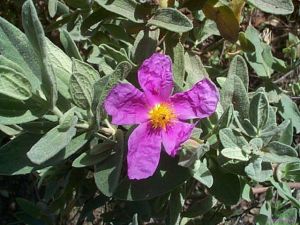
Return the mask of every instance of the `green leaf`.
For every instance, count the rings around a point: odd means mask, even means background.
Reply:
[[[200,57],[195,54],[190,52],[186,52],[184,55],[185,69],[188,75],[187,76],[186,80],[185,89],[189,89],[190,88],[199,81],[203,79],[208,76],[208,75],[205,68],[204,67],[200,58]]]
[[[242,50],[246,52],[253,52],[255,51],[255,47],[251,42],[246,36],[244,32],[240,32],[239,35],[239,40]]]
[[[109,11],[117,14],[129,19],[130,20],[136,23],[141,23],[145,22],[146,18],[147,14],[148,15],[151,8],[149,6],[148,8],[145,6],[133,0],[112,0],[114,1],[108,0],[95,0],[95,2],[99,4],[102,7]]]
[[[221,130],[220,130],[219,134],[222,145],[226,148],[238,147],[242,148],[243,146],[248,144],[245,138],[237,132],[232,130],[229,128],[225,128]]]
[[[115,194],[116,198],[130,201],[134,201],[151,199],[158,196],[162,195],[174,189],[183,183],[191,177],[191,175],[188,169],[177,165],[177,161],[173,158],[171,158],[162,152],[160,160],[159,165],[154,175],[147,179],[141,180],[130,180],[126,177],[120,184]]]
[[[113,195],[115,192],[119,184],[121,173],[123,163],[124,147],[124,135],[122,131],[118,130],[116,134],[116,139],[117,143],[115,149],[115,153],[103,162],[96,165],[95,164],[95,169],[94,176],[95,182],[99,190],[105,195],[109,197]]]
[[[108,151],[108,150],[100,154],[94,155],[89,154],[87,153],[83,153],[79,156],[73,161],[72,166],[76,168],[81,168],[85,167],[92,166],[96,165],[97,163],[101,163],[107,159],[107,158],[111,156],[111,151]],[[111,148],[110,150],[112,150]]]
[[[132,219],[132,223],[129,224],[132,225],[138,225],[139,224],[138,221],[138,215],[139,214],[135,213]]]
[[[73,138],[65,148],[48,161],[47,161],[46,165],[53,165],[58,163],[68,158],[74,154],[84,146],[88,141],[90,137],[90,134],[88,133],[83,133]]]
[[[233,174],[227,173],[225,173],[215,164],[211,165],[210,166],[210,170],[213,176],[214,181],[213,185],[209,190],[210,193],[220,201],[227,205],[233,205],[237,203],[239,201],[240,197],[240,184],[238,176]]]
[[[193,29],[193,33],[196,39],[196,43],[195,45],[202,43],[208,38],[212,36],[213,35],[220,36],[220,33],[215,22],[213,20],[207,19],[206,20],[202,22],[204,22],[203,26],[200,28],[196,27]]]
[[[121,50],[123,49],[118,50],[106,44],[101,44],[99,47],[100,50],[103,55],[106,55],[110,56],[118,63],[125,61],[131,62],[129,58],[126,53],[123,53],[125,52]]]
[[[234,117],[234,121],[237,125],[239,129],[240,129],[242,133],[250,137],[255,137],[257,134],[257,130],[251,123],[248,119],[241,119],[239,115],[234,114],[233,117]]]
[[[286,224],[292,225],[296,225],[297,223],[297,209],[295,208],[290,208],[281,213],[277,219],[276,220],[274,224],[275,225],[288,225]]]
[[[28,78],[24,69],[19,66],[19,65],[2,55],[0,55],[0,66],[4,66],[14,70],[19,73],[27,77],[25,78],[28,79]]]
[[[196,169],[197,166],[195,165],[197,162],[198,166],[200,164],[196,161],[202,158],[205,154],[205,153],[209,151],[209,146],[206,142],[206,144],[200,144],[197,142],[193,140],[189,139],[183,144],[183,148],[180,152],[179,160],[178,165],[192,169]]]
[[[245,167],[245,171],[248,176],[252,179],[258,182],[263,182],[269,180],[269,179],[273,174],[272,165],[268,162],[263,162],[261,158],[255,158],[257,159],[252,159],[250,163]]]
[[[213,183],[213,177],[207,166],[207,161],[205,160],[204,159],[202,163],[200,160],[197,160],[194,166],[193,173],[193,177],[201,183],[208,187],[208,188],[212,187]]]
[[[233,103],[234,107],[240,114],[241,118],[248,118],[249,101],[247,92],[248,86],[248,70],[242,57],[237,56],[231,61],[230,67],[227,78],[224,83],[220,92],[221,98],[221,103],[224,109],[226,109]]]
[[[265,12],[273,14],[277,14],[284,15],[291,14],[294,10],[293,2],[290,0],[248,0],[248,2],[252,4],[256,7]]]
[[[65,113],[63,115],[59,120],[60,127],[58,127],[62,130],[66,130],[70,129],[70,126],[71,128],[73,124],[73,120],[76,107],[74,107],[72,108]]]
[[[133,47],[131,51],[134,62],[140,65],[143,61],[149,57],[155,52],[158,42],[160,31],[159,29],[151,29],[147,27],[145,29],[140,31],[137,35],[135,39]]]
[[[300,203],[298,199],[297,199],[293,196],[289,187],[286,183],[282,182],[279,183],[277,182],[272,178],[270,180],[272,184],[277,190],[279,195],[283,198],[287,200],[289,200],[298,208],[300,208]]]
[[[86,34],[89,29],[90,28],[94,25],[103,20],[103,19],[110,18],[114,18],[114,15],[113,15],[108,11],[103,8],[98,8],[100,9],[94,9],[92,13],[85,18],[84,19],[81,25],[81,30],[82,34]]]
[[[249,158],[244,152],[241,148],[237,147],[231,147],[229,148],[224,148],[221,152],[222,155],[230,159],[236,159],[242,161],[248,161],[249,159]]]
[[[35,8],[32,0],[28,0],[23,4],[22,11],[22,20],[24,29],[27,36],[30,42],[41,58],[42,66],[41,64],[42,72],[42,85],[44,92],[45,90],[46,97],[49,103],[50,109],[55,107],[58,96],[56,79],[52,65],[48,59],[48,55],[46,39],[43,28],[40,22]]]
[[[0,123],[4,125],[20,124],[32,121],[37,119],[42,116],[48,111],[48,107],[46,102],[44,100],[40,99],[34,99],[34,100],[31,98],[25,101],[21,101],[17,100],[4,96],[0,95]]]
[[[209,1],[203,6],[203,11],[206,17],[216,22],[216,23],[221,35],[227,40],[228,40],[233,43],[234,43],[238,40],[239,30],[239,22],[234,14],[234,13],[230,7],[225,5],[219,6],[215,6],[216,1],[212,0],[213,1]]]
[[[234,78],[235,78],[234,74],[230,73],[228,73],[228,75],[220,91],[220,101],[222,106],[224,110],[227,110],[230,105],[232,105],[232,100],[235,89],[234,88]]]
[[[242,184],[242,191],[241,195],[242,199],[247,200],[245,201],[251,202],[254,198],[253,192],[251,186],[243,180],[240,181],[244,182]]]
[[[281,116],[286,120],[291,120],[294,128],[296,129],[296,134],[300,133],[300,114],[299,110],[297,106],[290,98],[290,97],[282,93],[280,103],[278,110]]]
[[[263,93],[257,93],[252,99],[250,105],[250,109],[249,114],[250,122],[259,130],[264,127],[268,119],[269,111],[268,113],[269,108],[269,104],[266,95]]]
[[[298,155],[297,151],[295,149],[288,145],[284,144],[280,142],[275,141],[270,143],[269,143],[267,147],[266,146],[266,150],[272,153],[276,154],[280,156],[286,156],[297,157]]]
[[[39,167],[33,164],[26,156],[26,152],[28,152],[34,144],[38,141],[41,136],[39,135],[35,135],[24,133],[9,142],[5,145],[0,148],[0,175],[18,175],[31,173],[33,171]]]
[[[83,109],[89,109],[91,108],[94,96],[94,85],[96,81],[100,79],[100,77],[97,71],[91,66],[81,61],[74,59],[73,60],[73,71],[72,75],[70,79],[70,85],[69,85],[72,98],[75,104],[79,107]]]
[[[246,52],[245,55],[246,58],[251,67],[254,69],[258,76],[263,77],[270,77],[273,72],[273,70],[268,66],[263,57],[263,55],[264,47],[260,37],[260,33],[252,26],[250,24],[245,32],[245,38],[250,41],[255,48],[255,52]]]
[[[89,8],[90,1],[88,0],[64,0],[65,3],[70,6],[74,8],[86,9]]]
[[[127,62],[121,62],[116,68],[112,74],[101,78],[100,80],[95,83],[94,87],[95,93],[94,92],[93,110],[96,116],[97,120],[100,120],[102,113],[102,105],[110,90],[121,80],[125,79],[126,77],[129,73],[132,68],[131,64]]]
[[[281,132],[280,137],[278,140],[280,142],[287,145],[292,145],[293,139],[293,125],[291,121],[289,119],[289,123],[287,127]]]
[[[178,188],[173,191],[170,196],[169,203],[169,211],[167,223],[169,225],[178,225],[180,222],[181,216],[181,212],[183,208],[184,204],[184,197],[182,192],[183,192],[179,186]]]
[[[238,76],[242,81],[246,90],[246,92],[248,92],[249,80],[248,68],[246,62],[242,56],[238,55],[232,59],[232,60],[230,64],[230,68],[229,69],[228,74],[232,74]]]
[[[234,111],[232,105],[230,105],[227,109],[222,115],[218,122],[218,128],[220,129],[229,127],[232,122],[234,117],[233,118]]]
[[[68,55],[68,56],[73,57],[77,59],[82,61],[83,60],[75,43],[71,37],[68,31],[64,29],[63,28],[60,32],[60,40],[65,50]]]
[[[61,49],[54,45],[51,41],[47,40],[47,51],[48,59],[51,64],[53,67],[55,76],[56,76],[58,80],[57,84],[59,93],[66,99],[71,99],[71,97],[68,88],[69,90],[69,83],[70,77],[72,73],[72,62],[71,58],[66,55]]]
[[[183,45],[179,42],[177,42],[177,44],[172,48],[173,62],[173,71],[174,81],[178,86],[182,88],[183,86],[185,75],[185,62],[184,53],[184,49]]]
[[[52,18],[56,15],[57,9],[58,0],[49,0],[48,3],[48,9],[50,17],[52,17]]]
[[[234,79],[234,87],[233,102],[234,108],[238,111],[240,116],[243,118],[248,118],[250,103],[249,104],[248,94],[244,86],[243,82],[239,77],[235,76]]]
[[[25,75],[20,73],[15,70],[5,66],[0,66],[0,94],[2,94],[18,100],[25,100],[29,99],[32,95],[32,90],[31,85],[27,78],[26,79]]]
[[[283,177],[287,180],[289,180],[299,182],[300,180],[300,162],[290,162],[292,163],[287,163],[285,166],[283,173],[284,174]],[[281,165],[283,165],[282,163]]]
[[[26,36],[17,28],[8,22],[4,19],[0,17],[0,51],[3,56],[5,56],[6,62],[10,59],[9,63],[13,62],[14,63],[24,70],[24,73],[30,82],[32,86],[33,92],[40,88],[41,83],[39,79],[41,72],[40,63],[36,53],[30,44]],[[16,70],[19,72],[16,68],[11,66],[6,63],[2,64],[3,59],[2,57],[1,64]]]
[[[76,130],[75,126],[77,122],[77,117],[73,117],[73,122],[71,127],[67,130],[61,130],[59,125],[52,129],[37,142],[30,150],[27,154],[28,158],[34,163],[38,165],[40,165],[50,159],[56,155],[67,146],[75,135],[76,134]]]
[[[171,31],[179,33],[183,33],[189,31],[193,29],[193,25],[189,18],[187,17],[179,11],[175,9],[171,8],[165,8],[163,9],[158,9],[150,20],[148,21],[148,25],[153,25]]]

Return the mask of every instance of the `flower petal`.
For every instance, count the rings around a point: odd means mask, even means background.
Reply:
[[[171,93],[173,87],[172,70],[172,63],[170,57],[159,53],[154,53],[152,56],[144,61],[138,72],[138,78],[139,82],[145,93],[149,96],[151,100],[156,99],[159,101],[168,99]]]
[[[129,138],[128,143],[128,153],[127,157],[128,169],[128,177],[131,179],[144,179],[149,177],[153,175],[158,165],[160,157],[161,145],[161,132],[156,130],[152,130],[151,124],[146,122],[139,125],[132,133]]]
[[[148,109],[146,105],[145,99],[146,99],[144,94],[132,85],[127,83],[119,84],[111,90],[104,103],[104,107],[108,114],[112,116],[112,123],[117,125],[121,125],[136,124],[146,121],[148,118]]]
[[[179,121],[175,121],[177,122],[172,123],[172,125],[168,126],[165,132],[162,133],[162,138],[164,147],[167,153],[171,156],[175,156],[181,144],[187,140],[191,135],[194,125],[186,123]]]
[[[213,82],[208,79],[203,79],[197,83],[189,90],[185,92],[178,93],[171,97],[171,101],[176,114],[179,119],[183,119],[204,118],[209,116],[215,112],[219,98],[219,93],[217,88]]]

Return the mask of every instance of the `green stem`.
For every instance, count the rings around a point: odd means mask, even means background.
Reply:
[[[109,129],[111,134],[114,135],[115,135],[116,131],[111,125],[109,121],[106,119],[104,121],[107,126]]]
[[[79,123],[81,124],[76,124],[75,128],[76,126],[76,128],[88,130],[90,128],[89,124],[85,123]]]
[[[63,114],[60,110],[61,109],[59,109],[55,106],[52,110],[53,113],[60,118],[64,115]]]

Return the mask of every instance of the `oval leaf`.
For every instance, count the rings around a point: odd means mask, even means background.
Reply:
[[[292,1],[290,0],[247,0],[256,7],[263,11],[268,13],[285,15],[290,14],[294,11],[294,7]]]
[[[153,17],[148,21],[148,25],[152,25],[169,30],[175,32],[181,33],[189,31],[193,28],[193,25],[189,18],[177,10],[176,9],[168,8],[164,8],[166,9],[161,9],[157,10]]]
[[[74,117],[72,126],[67,130],[62,130],[60,129],[60,125],[57,126],[51,130],[38,141],[30,150],[27,154],[28,158],[34,163],[39,165],[45,162],[50,159],[56,155],[70,143],[71,139],[75,136],[76,132],[76,130],[75,126],[77,122],[77,117]]]
[[[69,83],[70,89],[70,93],[75,104],[79,107],[83,109],[87,109],[91,108],[93,100],[94,94],[94,84],[100,77],[97,71],[95,70],[89,65],[85,63],[75,59],[73,61],[73,73],[70,79],[70,85]]]
[[[29,99],[32,95],[31,91],[32,91],[31,85],[30,83],[24,75],[12,69],[5,66],[0,66],[0,93],[18,100],[25,100]]]
[[[268,119],[269,111],[269,104],[266,96],[262,93],[257,93],[252,99],[250,104],[249,113],[250,122],[255,126],[258,130],[264,127]]]

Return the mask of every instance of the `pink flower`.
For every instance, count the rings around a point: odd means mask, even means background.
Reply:
[[[190,90],[181,93],[177,93],[171,96],[173,87],[172,70],[172,63],[170,58],[162,54],[155,53],[151,57],[144,61],[138,72],[138,80],[140,85],[144,92],[142,92],[129,83],[123,83],[118,85],[111,90],[105,101],[104,105],[108,114],[112,116],[112,124],[121,125],[139,124],[137,128],[131,134],[128,141],[128,153],[127,157],[128,167],[128,175],[130,179],[143,179],[153,175],[158,165],[160,156],[161,144],[169,156],[175,156],[181,144],[189,138],[195,125],[183,122],[183,120],[208,117],[215,112],[219,97],[218,88],[208,79],[204,79],[195,84]]]

